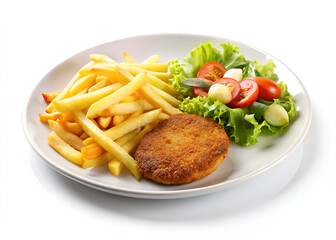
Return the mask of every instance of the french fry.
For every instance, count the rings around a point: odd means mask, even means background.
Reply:
[[[78,95],[76,96],[82,95],[88,93],[88,89],[90,88],[86,88],[84,89],[83,89],[75,95]]]
[[[86,146],[90,145],[91,144],[95,143],[94,139],[90,137],[89,137],[83,141],[83,145]]]
[[[86,76],[85,76],[74,83],[70,90],[70,96],[73,96],[82,91],[85,89],[87,89],[94,85],[96,82],[95,77],[96,79],[96,75],[94,74],[90,74]]]
[[[134,130],[129,132],[117,139],[115,141],[118,145],[122,146],[124,145],[136,136],[137,136],[137,135],[141,130],[140,126],[139,128],[134,129]]]
[[[108,168],[111,174],[115,176],[121,175],[120,174],[122,170],[124,165],[120,161],[116,159],[111,159],[113,160],[110,159],[109,163],[108,161]]]
[[[83,132],[80,136],[80,137],[83,141],[84,143],[84,140],[88,138],[90,136],[85,132]],[[83,145],[84,145],[84,144],[83,143]]]
[[[171,116],[167,115],[169,114],[161,113],[158,118],[158,119],[162,121],[167,119]]]
[[[49,144],[58,152],[65,158],[71,162],[75,164],[80,165],[82,164],[82,153],[78,151],[73,148],[63,140],[59,137],[58,137],[56,133],[52,131],[47,138]]]
[[[96,84],[89,88],[88,92],[90,93],[103,88],[109,85],[111,85],[110,79],[109,81],[107,77],[106,78],[96,83]]]
[[[83,158],[88,159],[93,159],[98,157],[106,152],[101,146],[96,143],[95,143],[88,145],[82,148],[81,151],[83,155]]]
[[[167,72],[159,72],[149,71],[138,67],[134,67],[123,64],[121,64],[117,66],[119,66],[123,68],[124,69],[132,75],[135,76],[140,73],[143,72],[147,72],[163,81],[167,83],[168,83],[170,78],[171,78],[171,74]]]
[[[120,124],[125,121],[128,117],[128,115],[124,114],[120,115],[116,115],[114,116],[112,121],[114,126],[116,126]]]
[[[129,115],[128,119],[130,119],[138,116],[142,114],[143,114],[144,110],[142,109],[139,110]]]
[[[71,112],[63,112],[65,113],[60,113],[59,120],[65,122],[74,122],[75,120]]]
[[[47,123],[49,119],[50,120],[56,120],[60,117],[61,113],[57,112],[52,112],[54,113],[43,113],[39,114],[39,118],[40,122],[44,122]]]
[[[114,157],[109,152],[105,152],[105,153],[101,155],[96,158],[92,159],[88,159],[84,158],[83,159],[81,167],[85,169],[95,167],[108,163]]]
[[[55,99],[60,92],[59,90],[58,92],[44,93],[42,93],[42,95],[45,101],[50,102]]]
[[[75,122],[67,122],[61,121],[58,119],[57,118],[57,122],[63,127],[72,133],[78,136],[79,136],[83,134],[83,130],[79,124]]]
[[[125,63],[136,63],[134,64],[138,63],[135,59],[125,52],[122,53],[123,57]]]
[[[64,99],[59,101],[54,101],[54,105],[57,110],[61,112],[66,112],[83,109],[89,106],[99,100],[118,90],[118,89],[122,87],[123,86],[119,83],[114,83],[116,84],[113,84],[93,92],[82,95],[78,95]]]
[[[96,63],[106,63],[110,62],[115,63],[115,61],[109,57],[105,55],[101,54],[90,54],[90,56],[88,57],[92,58],[90,59]]]
[[[180,95],[181,94],[170,85],[165,82],[154,76],[149,73],[148,76],[149,77],[148,80],[151,85],[167,93],[168,94],[173,96],[176,97]]]
[[[54,105],[53,105],[55,101],[59,101],[69,96],[70,94],[70,90],[72,86],[77,80],[81,78],[81,76],[78,71],[71,80],[61,92],[50,102],[45,111],[50,113],[51,112],[53,111],[54,107]],[[83,69],[88,67],[94,64],[94,63],[95,62],[91,61],[83,67],[81,68]]]
[[[109,80],[108,77],[100,75],[99,74],[96,78],[96,83],[100,83],[98,82],[105,80]]]
[[[167,72],[168,70],[168,64],[166,63],[156,63],[140,64],[130,63],[126,63],[124,64],[131,67],[135,67],[144,69],[148,71],[159,72]]]
[[[138,75],[133,79],[133,81],[126,85],[125,85],[113,93],[107,96],[92,104],[89,109],[87,113],[87,117],[90,118],[94,118],[98,116],[98,113],[102,111],[110,106],[119,102],[124,98],[130,95],[136,91],[146,83],[147,83],[147,73],[143,73]]]
[[[144,61],[143,60],[143,64],[146,64],[155,63],[160,59],[160,55],[153,55],[151,56]]]
[[[164,91],[163,91],[160,89],[153,86],[151,87],[166,101],[174,107],[178,108],[181,103],[181,101],[180,101],[174,97],[170,95]]]
[[[111,121],[112,121],[112,117],[111,116],[103,117],[105,116],[101,116],[97,118],[96,121],[101,128],[105,129],[109,126]]]
[[[137,167],[137,164],[133,157],[128,154],[125,150],[116,143],[101,130],[89,119],[85,116],[85,114],[80,111],[74,111],[74,116],[76,120],[81,126],[84,130],[86,132],[92,137],[93,137],[96,142],[108,152],[118,159],[123,162],[123,164],[127,167],[137,180],[140,180],[140,174]]]
[[[159,116],[162,111],[162,109],[157,109],[145,113],[133,118],[128,119],[120,124],[109,129],[105,131],[105,135],[109,137],[113,140],[117,139],[122,136],[131,131],[135,129],[146,125],[156,120]]]
[[[133,102],[139,100],[139,98],[133,94],[134,95],[130,95],[126,97],[121,100],[121,103]]]
[[[104,63],[97,63],[88,68],[80,70],[80,74],[86,75],[89,74],[94,74],[103,76],[107,77],[110,81],[115,82],[119,82],[123,84],[124,85],[128,83],[126,82],[124,82],[120,75],[118,73],[115,69],[115,66],[118,64],[110,63],[106,63],[102,62]]]
[[[51,120],[49,120],[48,123],[52,131],[53,131],[62,139],[68,144],[75,149],[79,151],[84,147],[83,144],[83,140],[76,135],[68,131],[61,126],[58,122]]]
[[[100,116],[106,116],[121,115],[133,113],[142,109],[145,110],[149,110],[154,108],[153,105],[152,105],[147,101],[143,99],[141,99],[133,102],[129,102],[119,103],[111,106],[99,113]]]

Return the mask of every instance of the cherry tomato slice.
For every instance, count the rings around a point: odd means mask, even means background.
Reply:
[[[196,77],[199,78],[203,79],[211,83],[214,83],[217,79],[222,78],[226,71],[227,71],[225,67],[221,64],[217,62],[209,62],[207,63],[201,67]],[[208,96],[207,91],[208,90],[203,88],[197,87],[193,87],[193,89],[195,96],[207,97]]]
[[[253,103],[258,98],[259,90],[257,83],[254,81],[249,79],[245,79],[240,82],[240,84],[241,90],[239,96],[239,97],[232,101],[228,104],[227,105],[231,107],[238,108],[244,107],[249,105]]]
[[[207,63],[201,67],[196,77],[199,78],[209,80],[213,82],[215,82],[217,79],[222,78],[227,70],[223,65],[217,62],[209,62]]]
[[[238,98],[240,93],[241,89],[239,82],[232,78],[221,78],[214,82],[216,83],[213,84],[221,84],[227,86],[230,90],[232,97],[232,101]]]
[[[259,88],[259,94],[258,98],[266,100],[271,100],[276,99],[280,97],[282,91],[280,86],[271,80],[266,78],[260,77],[249,77],[244,79],[254,80],[257,84]]]

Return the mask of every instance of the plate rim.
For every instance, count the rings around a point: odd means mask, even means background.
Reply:
[[[106,192],[129,197],[139,198],[162,199],[188,197],[205,194],[229,187],[237,185],[259,175],[278,164],[295,150],[303,140],[307,134],[311,123],[312,113],[311,103],[309,95],[306,89],[298,76],[285,64],[280,60],[267,52],[244,42],[224,37],[198,34],[182,33],[161,33],[157,34],[150,34],[138,35],[117,39],[94,46],[81,51],[67,58],[55,66],[44,75],[36,84],[29,94],[24,106],[22,120],[23,128],[27,141],[35,152],[50,166],[55,170],[65,176],[84,185]],[[272,58],[282,64],[296,79],[303,91],[307,107],[307,118],[303,127],[301,133],[291,145],[291,147],[273,162],[266,165],[259,169],[238,178],[206,186],[192,188],[179,190],[162,190],[158,191],[148,190],[135,190],[111,185],[110,187],[106,186],[107,184],[97,182],[97,181],[83,177],[79,174],[71,172],[66,168],[59,165],[52,161],[50,157],[46,156],[35,143],[31,138],[28,129],[27,115],[28,113],[30,100],[33,96],[33,94],[43,79],[57,68],[73,57],[95,48],[110,44],[114,42],[140,38],[165,37],[163,36],[168,36],[172,37],[177,36],[184,36],[197,38],[222,39],[229,42],[231,41],[245,46]]]

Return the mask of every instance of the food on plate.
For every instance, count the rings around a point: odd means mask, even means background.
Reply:
[[[127,53],[123,53],[124,63],[118,63],[105,55],[99,54],[90,54],[91,61],[79,70],[62,91],[41,94],[48,105],[45,109],[46,113],[39,114],[40,121],[49,124],[51,132],[47,139],[49,144],[64,157],[73,163],[85,168],[95,167],[105,164],[113,175],[119,175],[124,165],[139,181],[141,177],[136,163],[132,155],[139,141],[148,132],[159,122],[169,118],[170,116],[182,112],[177,108],[181,102],[175,97],[180,94],[171,86],[167,82],[171,75],[167,71],[168,63],[157,63],[159,56],[153,55],[140,64]]]
[[[230,138],[235,142],[244,146],[252,145],[257,143],[257,137],[261,132],[261,128],[273,134],[277,134],[286,128],[297,114],[296,105],[291,94],[290,94],[284,81],[278,82],[279,78],[275,72],[275,65],[272,59],[269,60],[264,64],[249,60],[239,51],[239,47],[229,43],[220,44],[221,49],[217,49],[211,42],[207,42],[196,47],[188,54],[184,57],[180,59],[170,60],[168,67],[172,76],[170,83],[181,95],[177,97],[182,101],[178,108],[183,112],[193,114],[197,114],[214,120],[224,127]],[[227,88],[231,91],[231,101],[230,96]],[[217,86],[221,84],[228,88]]]
[[[142,176],[164,184],[181,184],[191,182],[204,177],[216,170],[226,156],[229,148],[229,139],[243,146],[255,144],[262,129],[277,134],[287,127],[297,114],[296,105],[284,81],[278,82],[273,59],[264,64],[249,60],[239,51],[239,47],[229,43],[221,44],[222,49],[215,48],[211,41],[196,47],[183,58],[172,60],[167,63],[158,63],[160,55],[153,55],[140,62],[124,51],[122,55],[124,63],[119,63],[104,54],[90,54],[91,61],[78,70],[62,91],[55,89],[51,92],[42,94],[44,100],[48,103],[44,112],[39,115],[40,122],[49,124],[51,132],[47,139],[50,145],[65,158],[83,168],[89,168],[105,165],[112,175],[118,176],[125,166],[138,181]]]
[[[136,161],[138,165],[140,173],[145,177],[164,184],[181,184],[191,182],[204,177],[216,170],[226,156],[229,148],[229,139],[224,129],[212,120],[197,115],[189,114],[177,114],[164,121],[159,123],[155,128],[143,137],[138,146],[134,155]]]

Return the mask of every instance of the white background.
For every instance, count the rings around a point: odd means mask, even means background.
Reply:
[[[336,45],[335,31],[336,17],[333,1],[181,1],[39,1],[2,1],[0,5],[0,78],[1,83],[0,148],[0,239],[93,239],[129,237],[140,239],[204,238],[227,239],[302,239],[310,237],[321,239],[335,239],[336,189],[335,93]],[[51,169],[34,152],[26,141],[22,128],[22,112],[24,104],[33,88],[46,73],[63,60],[90,47],[121,38],[152,33],[189,33],[211,35],[233,39],[250,44],[275,56],[292,69],[302,81],[310,95],[313,111],[311,127],[303,143],[303,150],[310,153],[303,155],[302,163],[295,177],[284,189],[269,197],[253,200],[242,206],[226,208],[226,191],[200,197],[175,200],[142,200],[116,196],[94,190],[72,181]]]

